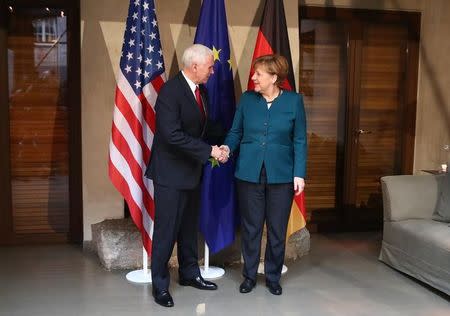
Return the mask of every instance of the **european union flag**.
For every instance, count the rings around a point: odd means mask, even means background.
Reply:
[[[208,119],[222,128],[216,129],[216,133],[208,135],[208,141],[212,144],[221,145],[226,133],[231,127],[235,111],[235,100],[226,14],[223,0],[203,0],[194,43],[202,44],[212,49],[214,54],[214,73],[209,79],[206,85],[209,102]],[[209,164],[205,164],[203,172],[201,205],[200,216],[200,229],[211,252],[216,253],[230,244],[234,241],[235,231],[238,221],[236,209],[236,195],[234,181],[235,162],[233,158],[226,163],[214,168]],[[223,132],[217,134],[217,129]]]

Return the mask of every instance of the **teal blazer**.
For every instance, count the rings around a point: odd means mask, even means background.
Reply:
[[[260,173],[263,163],[266,169],[267,183],[292,183],[294,177],[305,178],[306,172],[307,143],[306,134],[306,124],[305,113],[302,95],[292,92],[283,90],[282,94],[276,98],[268,110],[266,101],[262,95],[253,91],[247,91],[241,97],[234,117],[233,124],[224,142],[230,148],[231,154],[239,148],[240,152],[237,161],[235,177],[242,180],[255,183],[259,182]]]

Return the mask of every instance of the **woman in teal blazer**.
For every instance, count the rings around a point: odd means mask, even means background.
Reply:
[[[307,145],[306,140],[306,122],[302,95],[281,89],[281,86],[288,74],[288,63],[284,57],[277,55],[266,55],[256,59],[253,65],[255,71],[252,78],[256,90],[244,92],[239,102],[232,126],[221,148],[230,155],[239,148],[239,153],[235,174],[237,181],[238,201],[241,214],[241,240],[244,263],[243,274],[245,279],[240,286],[240,293],[249,293],[256,284],[256,277],[260,254],[260,247],[264,222],[267,227],[267,243],[265,257],[265,267],[266,285],[271,293],[275,295],[283,294],[279,281],[284,260],[286,233],[293,197],[303,191],[305,183]]]

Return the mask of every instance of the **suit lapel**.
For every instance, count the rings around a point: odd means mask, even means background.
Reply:
[[[184,93],[191,104],[195,109],[197,112],[200,118],[201,118],[201,115],[200,110],[198,107],[197,102],[193,93],[188,83],[181,72],[181,70],[178,75],[180,81],[183,87]],[[202,92],[200,89],[201,93],[202,101],[204,101],[204,98],[202,94]]]
[[[183,88],[184,92],[185,95],[190,104],[194,109],[193,110],[194,112],[195,110],[198,115],[200,124],[204,125],[203,126],[202,131],[202,135],[203,135],[206,129],[206,118],[204,122],[202,122],[202,115],[201,113],[194,95],[188,83],[184,77],[181,71],[178,74],[178,78]],[[202,86],[200,86],[200,93],[202,100],[206,116],[207,114],[207,105],[206,107],[207,102],[207,98],[205,97],[205,93],[203,90]]]
[[[191,89],[190,88],[188,83],[181,72],[181,70],[178,74],[178,78],[183,88],[184,94],[185,94],[187,98],[193,106],[196,106],[196,101]]]

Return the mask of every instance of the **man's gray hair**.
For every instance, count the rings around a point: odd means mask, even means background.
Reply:
[[[183,54],[182,57],[182,61],[183,67],[188,68],[192,66],[192,64],[197,63],[204,63],[209,56],[213,56],[213,53],[211,49],[201,44],[194,44],[186,49]]]

